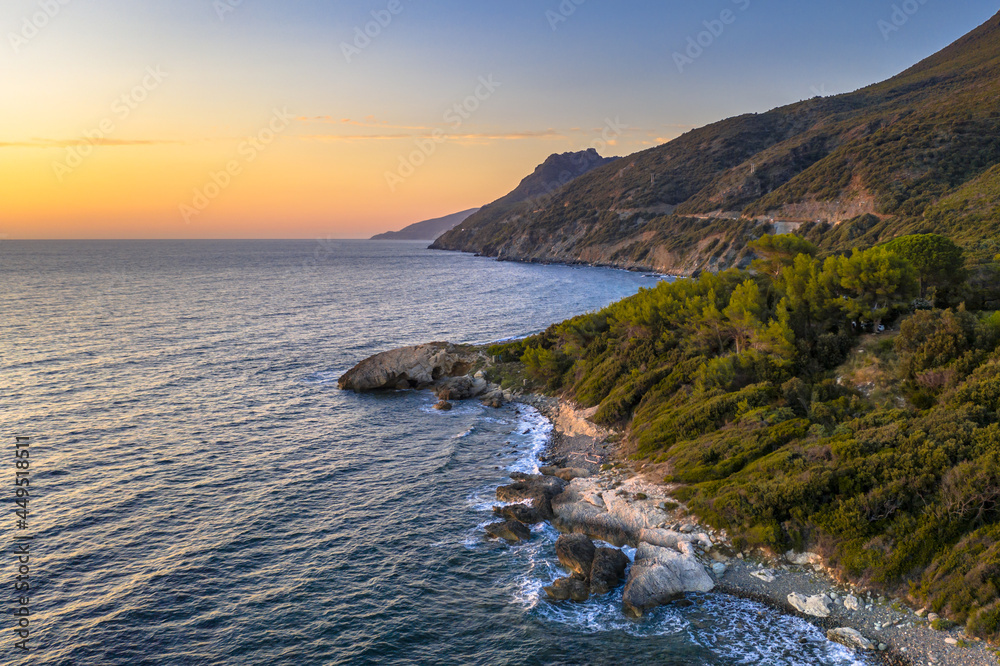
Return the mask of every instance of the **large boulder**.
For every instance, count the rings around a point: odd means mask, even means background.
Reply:
[[[574,577],[559,578],[551,585],[543,588],[550,598],[557,601],[572,600],[576,602],[583,602],[587,600],[589,596],[589,589],[586,582]]]
[[[627,611],[636,616],[640,616],[646,610],[668,602],[688,592],[708,592],[714,588],[714,582],[704,567],[694,557],[669,549],[642,543],[636,551],[635,561],[629,571],[629,577],[623,593],[623,602]]]
[[[569,534],[560,536],[557,540],[555,548],[560,564],[577,574],[589,579],[596,552],[596,548],[589,538],[580,534]]]
[[[482,398],[481,402],[484,406],[492,408],[502,408],[506,402],[503,391],[499,389],[493,389],[485,394]]]
[[[498,500],[504,502],[521,502],[528,499],[544,520],[553,518],[551,499],[561,494],[567,483],[555,477],[515,473],[510,476],[514,482],[498,488],[496,494]]]
[[[522,504],[512,504],[494,508],[494,513],[499,516],[507,520],[514,520],[527,525],[531,525],[543,522],[543,519],[538,509],[533,506]]]
[[[467,375],[461,376],[453,377],[440,382],[437,386],[437,394],[440,399],[445,400],[463,400],[475,397],[485,392],[489,385],[484,378],[474,378]]]
[[[677,540],[676,535],[652,531],[669,519],[669,515],[662,508],[662,500],[637,498],[641,496],[623,489],[604,490],[596,478],[574,478],[564,492],[553,500],[552,504],[556,526],[563,531],[584,533],[617,546],[637,543],[644,540],[641,535],[647,530],[650,540],[667,539],[664,544],[674,544]],[[697,541],[699,537],[683,537],[687,541]]]
[[[590,574],[590,586],[592,594],[605,594],[618,586],[619,582],[625,578],[625,574],[629,561],[628,557],[620,550],[612,548],[601,547],[596,550],[594,556]]]
[[[826,618],[830,616],[832,599],[825,595],[806,596],[796,593],[792,593],[787,596],[788,603],[796,610],[802,613],[816,617]]]
[[[854,628],[840,628],[832,629],[827,632],[827,639],[838,643],[855,650],[874,650],[876,646]]]
[[[713,545],[710,539],[704,534],[685,533],[663,528],[640,529],[638,536],[640,542],[684,552],[690,552],[692,544],[696,544],[706,549],[711,549]]]
[[[386,389],[413,388],[430,386],[448,378],[468,374],[479,358],[475,351],[444,342],[437,342],[397,349],[377,354],[361,362],[339,379],[338,385],[341,389],[362,392]]]
[[[785,553],[786,561],[794,565],[805,566],[823,564],[823,557],[813,552],[806,552],[798,553],[794,551],[789,551]]]
[[[529,540],[531,537],[531,531],[523,524],[513,520],[506,521],[489,524],[485,528],[486,534],[494,538],[502,539],[512,543]]]

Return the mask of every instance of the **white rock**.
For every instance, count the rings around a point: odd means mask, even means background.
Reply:
[[[715,562],[712,566],[713,573],[718,577],[723,576],[726,572],[728,568],[726,564],[721,562]]]
[[[955,638],[949,637],[945,639],[945,643],[946,643],[950,645],[956,645],[959,643],[958,642]]]
[[[927,619],[931,622],[933,622],[939,619],[940,619],[939,615],[935,613],[930,613],[927,615]]]
[[[822,557],[815,553],[808,552],[800,553],[796,553],[793,551],[789,551],[785,554],[785,558],[790,564],[801,565],[801,566],[822,564]]]
[[[830,606],[831,600],[825,595],[816,595],[807,597],[797,593],[790,593],[787,598],[790,605],[800,612],[817,617],[828,617],[831,611]]]
[[[844,607],[849,610],[854,611],[858,611],[861,607],[861,603],[859,599],[853,595],[849,595],[844,598]]]
[[[766,569],[762,569],[762,570],[751,572],[751,575],[761,580],[766,583],[773,583],[776,579],[772,571]]]
[[[690,536],[669,529],[653,528],[640,530],[638,538],[642,542],[665,548],[671,548],[675,550],[679,550],[680,544],[690,541]]]
[[[582,493],[582,500],[600,509],[605,509],[606,507],[600,492],[596,490]]]
[[[709,592],[715,587],[714,582],[705,569],[697,560],[673,550],[643,543],[636,550],[635,561],[630,568],[628,581],[623,592],[623,603],[638,614],[644,610],[667,602],[685,592]]]
[[[856,650],[875,650],[875,645],[865,638],[861,633],[853,628],[842,628],[832,629],[827,632],[827,638],[832,641],[836,642]]]

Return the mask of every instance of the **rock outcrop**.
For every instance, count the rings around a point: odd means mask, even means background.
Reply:
[[[628,557],[619,549],[603,547],[596,549],[591,566],[590,577],[590,592],[595,595],[606,594],[618,586],[619,582],[625,578],[625,573],[629,563]]]
[[[830,604],[833,602],[828,596],[824,595],[805,596],[797,593],[790,593],[787,598],[788,603],[799,612],[816,617],[824,618],[829,617],[831,610]]]
[[[590,539],[580,534],[560,535],[557,540],[555,548],[560,564],[576,574],[589,578],[596,552],[596,548]]]
[[[485,528],[486,534],[494,538],[502,539],[508,542],[513,543],[530,540],[531,536],[530,530],[523,523],[513,520],[506,520],[506,521],[489,524]]]
[[[621,550],[605,547],[597,548],[589,538],[581,534],[564,534],[559,537],[556,543],[556,554],[561,565],[573,573],[570,577],[558,579],[553,585],[545,588],[548,595],[555,600],[573,599],[575,601],[585,601],[590,594],[605,594],[616,588],[624,576],[630,560]]]
[[[452,378],[468,374],[479,359],[478,354],[470,349],[443,342],[437,342],[392,350],[377,354],[361,362],[339,379],[338,386],[343,390],[362,392],[381,390],[395,390],[403,388],[426,388]],[[487,387],[483,381],[483,391]]]
[[[839,643],[849,648],[856,650],[875,650],[876,646],[855,629],[845,627],[841,628],[832,629],[827,632],[827,638],[832,641]]]
[[[588,599],[590,592],[589,588],[586,582],[576,577],[564,577],[556,580],[551,586],[547,586],[543,588],[550,598],[556,601],[572,600],[576,602],[583,602]]]
[[[823,563],[823,558],[818,554],[809,552],[799,553],[793,551],[789,551],[785,554],[785,558],[788,563],[801,566],[818,565]]]
[[[463,400],[472,398],[483,394],[489,387],[488,381],[480,377],[471,377],[466,375],[462,375],[444,380],[438,383],[436,390],[439,399],[444,400]]]
[[[544,520],[539,511],[533,506],[522,504],[511,504],[494,508],[494,513],[499,516],[507,520],[514,520],[527,525],[532,525],[540,523]]]
[[[674,531],[662,527],[671,517],[662,507],[663,499],[637,492],[629,484],[615,490],[603,489],[596,478],[572,478],[564,492],[552,501],[556,527],[567,532],[580,532],[619,546],[644,542],[689,553],[695,543],[707,549],[713,546],[707,535]],[[635,499],[644,495],[647,499]]]
[[[645,544],[641,544],[637,550],[624,591],[623,600],[626,610],[636,616],[641,616],[644,611],[659,605],[665,604],[687,592],[708,592],[714,588],[714,582],[701,563],[691,556],[666,548]]]
[[[505,502],[521,502],[527,500],[531,500],[531,506],[538,511],[538,515],[547,520],[553,518],[552,499],[561,494],[566,486],[566,482],[554,477],[539,475],[530,475],[519,473],[512,473],[511,477],[514,483],[498,488],[496,494],[498,500]]]

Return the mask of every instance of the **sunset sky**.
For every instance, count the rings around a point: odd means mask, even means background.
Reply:
[[[696,126],[745,112],[761,111],[817,95],[850,91],[899,72],[984,22],[998,10],[996,2],[935,0],[816,2],[784,0],[622,0],[371,0],[4,0],[0,14],[4,42],[0,45],[0,238],[357,238],[487,203],[505,194],[550,153],[597,147],[603,155],[624,155],[658,145]]]

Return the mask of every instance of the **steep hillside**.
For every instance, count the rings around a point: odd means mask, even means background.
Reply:
[[[423,240],[432,241],[464,221],[469,217],[480,210],[479,207],[446,216],[412,224],[398,231],[387,232],[373,236],[370,240]]]
[[[510,388],[552,392],[590,409],[595,423],[620,429],[624,449],[647,476],[671,484],[671,495],[702,522],[727,531],[736,550],[818,552],[840,577],[881,593],[907,596],[911,604],[963,625],[968,635],[1000,642],[1000,313],[947,307],[976,287],[964,282],[962,251],[939,235],[913,236],[841,257],[819,258],[817,248],[795,236],[758,238],[751,246],[762,256],[749,271],[730,270],[659,285],[603,309],[553,326],[538,335],[489,347],[490,379]],[[934,289],[943,308],[914,304]],[[967,663],[958,652],[953,663]]]
[[[467,229],[490,228],[498,224],[504,224],[513,213],[522,205],[530,207],[543,207],[549,203],[554,195],[573,181],[594,170],[620,159],[616,157],[602,158],[594,148],[584,151],[551,155],[529,175],[523,179],[517,187],[506,195],[484,207],[467,221],[457,233],[461,234]],[[455,247],[442,247],[436,242],[431,247],[437,249],[466,249]]]
[[[988,235],[981,227],[952,227],[952,216],[934,216],[934,207],[976,181],[1000,160],[1000,14],[962,39],[892,79],[848,94],[809,100],[763,113],[735,117],[692,131],[668,143],[591,171],[539,202],[521,203],[478,215],[436,241],[434,247],[478,252],[507,259],[595,263],[685,273],[746,262],[745,241],[769,230],[784,231],[805,222],[836,224],[864,218],[877,241],[916,227],[929,225],[966,243],[978,243]]]

